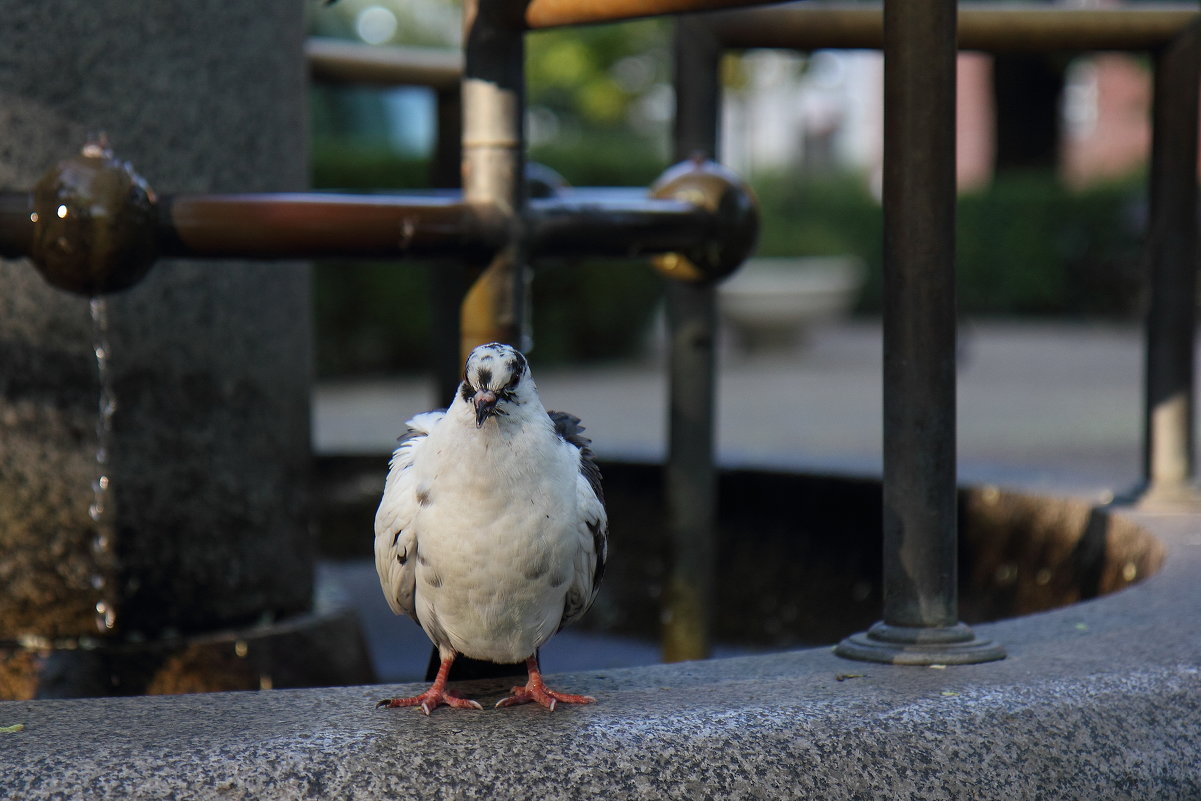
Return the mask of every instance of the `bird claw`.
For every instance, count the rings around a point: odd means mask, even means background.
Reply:
[[[432,689],[417,696],[401,698],[383,699],[377,704],[377,708],[394,708],[410,706],[419,706],[424,715],[428,716],[440,705],[445,705],[456,708],[482,710],[482,706],[474,700],[462,698],[447,691],[437,691]]]
[[[558,702],[577,704],[595,703],[596,699],[590,696],[561,693],[542,686],[516,686],[512,688],[512,695],[496,703],[497,708],[536,702],[553,712]]]

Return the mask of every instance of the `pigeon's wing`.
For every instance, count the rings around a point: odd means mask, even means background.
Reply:
[[[579,457],[579,472],[576,479],[578,520],[576,526],[579,547],[576,554],[573,573],[569,586],[560,628],[583,615],[595,599],[603,576],[607,557],[608,523],[601,481],[601,475],[590,446],[590,440],[582,435],[583,429],[578,418],[569,413],[548,412],[561,439],[577,450]]]
[[[377,571],[383,591],[389,605],[396,614],[405,614],[416,618],[414,602],[416,560],[418,545],[418,533],[413,524],[418,507],[416,481],[411,468],[420,455],[429,433],[444,416],[445,412],[437,411],[418,415],[407,422],[408,428],[392,455],[384,491],[375,519],[375,558]]]

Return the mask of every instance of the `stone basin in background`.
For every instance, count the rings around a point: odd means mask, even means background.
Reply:
[[[718,287],[719,312],[738,347],[750,351],[786,349],[804,340],[807,331],[814,326],[846,314],[852,308],[863,286],[866,268],[861,259],[853,256],[759,258],[748,260],[742,268]]]

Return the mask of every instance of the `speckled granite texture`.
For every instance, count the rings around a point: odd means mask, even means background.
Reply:
[[[0,734],[0,798],[557,798],[1088,799],[1193,799],[1201,797],[1201,622],[1201,517],[1138,517],[1141,522],[1165,541],[1170,553],[1161,573],[1122,593],[1056,611],[979,627],[981,633],[1005,643],[1011,656],[1000,663],[942,669],[891,667],[843,661],[824,648],[767,656],[554,677],[553,685],[599,697],[595,706],[562,708],[551,714],[537,707],[471,712],[440,709],[428,720],[414,710],[376,710],[376,699],[413,689],[392,686],[97,700],[0,703],[0,727],[24,723],[24,731]],[[466,688],[482,699],[499,698],[503,687],[493,684]]]

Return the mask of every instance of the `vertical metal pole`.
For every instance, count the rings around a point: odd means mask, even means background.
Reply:
[[[1197,186],[1198,88],[1201,71],[1201,28],[1194,24],[1155,54],[1150,195],[1150,229],[1146,247],[1151,289],[1146,321],[1144,437],[1144,490],[1139,505],[1149,508],[1196,506],[1201,502],[1192,484],[1195,475],[1194,454],[1194,352],[1196,291],[1198,190]]]
[[[902,664],[963,663],[1001,658],[1003,651],[958,622],[957,565],[955,326],[955,140],[956,0],[886,0],[884,10],[885,100],[884,195],[885,278],[884,333],[884,410],[883,619],[867,632],[844,640],[836,650],[842,656]]]
[[[524,348],[522,324],[526,286],[525,249],[522,236],[524,87],[524,4],[483,0],[465,0],[463,13],[465,62],[462,89],[463,117],[462,146],[462,176],[465,201],[493,208],[510,230],[509,242],[475,280],[463,302],[461,317],[461,350],[464,357],[474,346],[490,341],[504,341]]]
[[[669,281],[666,290],[667,316],[669,331],[669,435],[666,490],[671,558],[663,606],[662,653],[664,661],[700,660],[709,656],[715,579],[717,479],[714,457],[716,292],[713,286]],[[673,149],[677,163],[700,151],[710,158],[716,158],[719,104],[718,71],[721,49],[708,29],[685,17],[677,20],[674,49],[676,98],[677,104]]]
[[[951,0],[911,1],[903,11],[897,1],[885,5],[885,141],[884,172],[885,302],[883,320],[884,350],[884,615],[886,623],[902,626],[949,626],[957,622],[956,545],[957,526],[956,487],[955,284],[955,154],[956,4]]]

